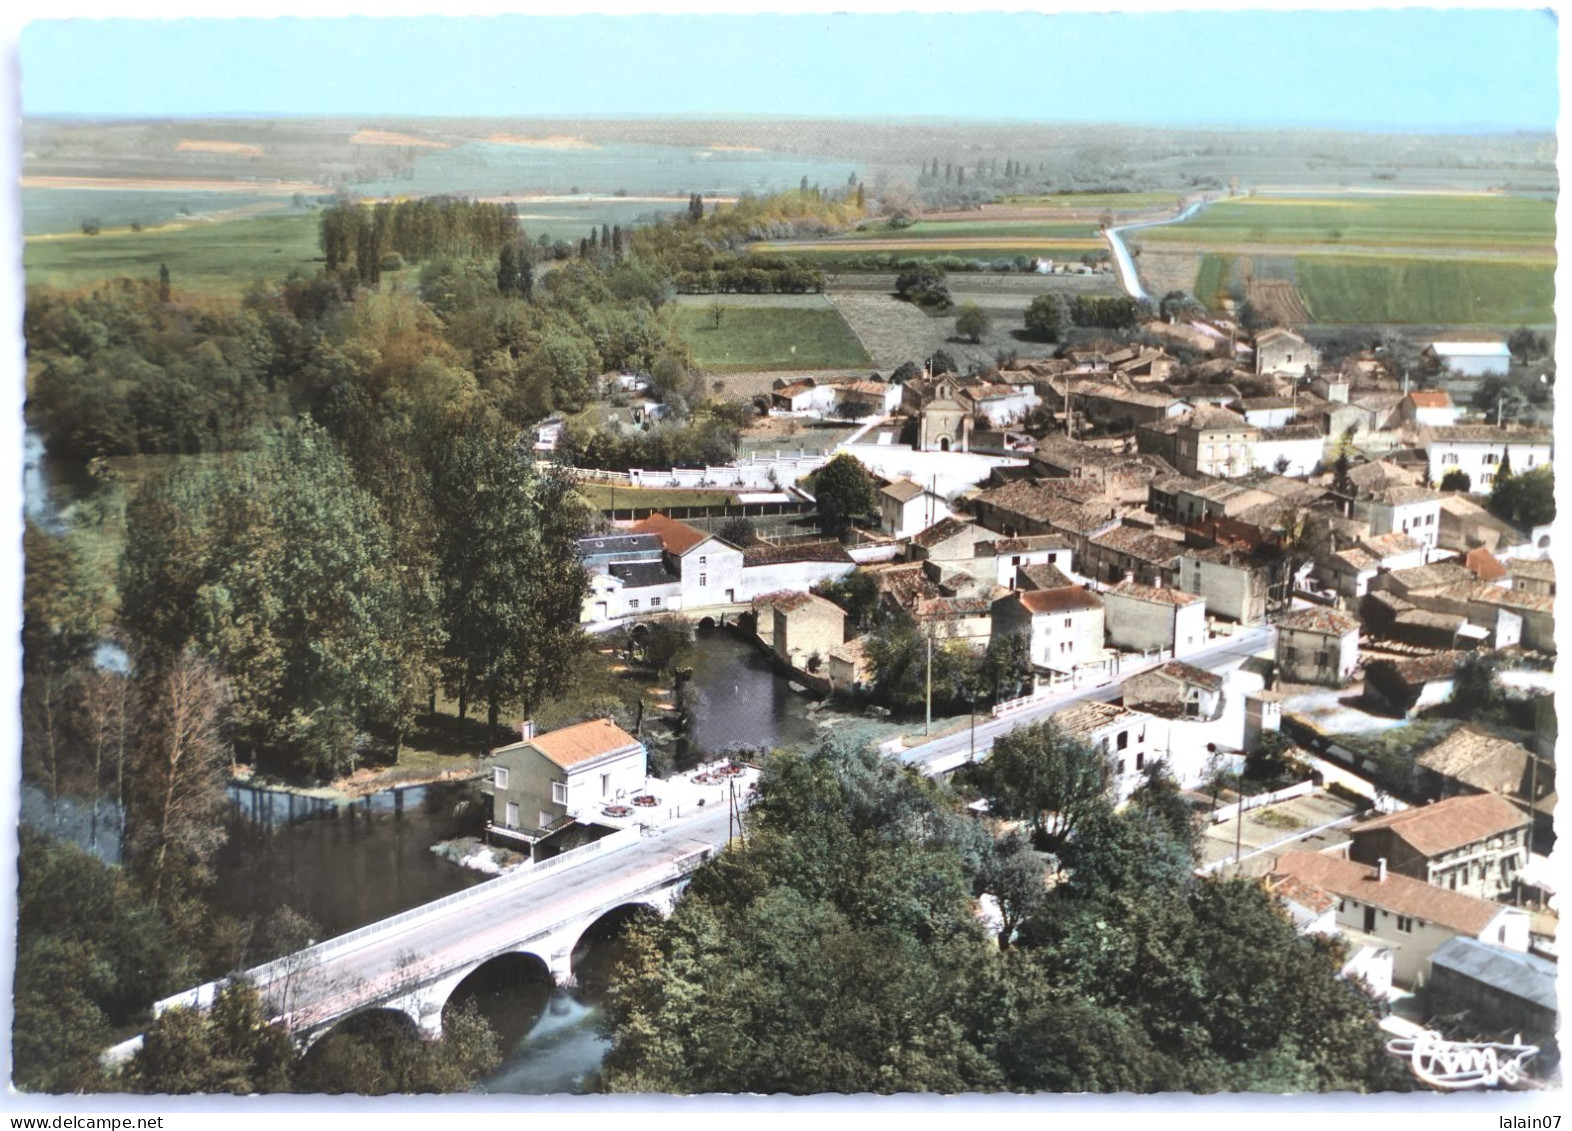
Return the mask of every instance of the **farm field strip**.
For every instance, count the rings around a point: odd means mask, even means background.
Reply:
[[[1099,237],[1096,224],[1082,221],[986,220],[921,220],[899,229],[882,224],[846,234],[846,240],[878,240],[903,241],[912,240],[1012,238],[1018,240],[1041,239],[1095,239]]]
[[[850,259],[862,256],[886,254],[916,258],[951,256],[962,258],[1011,258],[1017,255],[1035,256],[1076,255],[1105,250],[1106,246],[1099,239],[1024,241],[973,239],[961,241],[893,241],[889,240],[777,242],[753,245],[753,250],[765,254],[820,260]],[[976,252],[987,252],[987,256],[978,256]]]
[[[823,295],[815,296],[785,296],[787,303],[736,304],[720,299],[721,315],[718,326],[714,320],[715,301],[675,305],[672,313],[679,331],[692,350],[696,365],[714,371],[767,369],[809,370],[870,365],[869,355],[837,309]],[[805,298],[818,300],[810,305],[799,301]]]

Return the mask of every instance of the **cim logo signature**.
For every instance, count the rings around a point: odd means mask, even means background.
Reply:
[[[1492,1042],[1467,1043],[1447,1041],[1438,1033],[1428,1030],[1413,1038],[1394,1038],[1386,1043],[1388,1055],[1409,1059],[1412,1072],[1421,1082],[1440,1090],[1461,1090],[1479,1088],[1509,1088],[1519,1086],[1525,1079],[1524,1064],[1540,1051],[1538,1046]]]

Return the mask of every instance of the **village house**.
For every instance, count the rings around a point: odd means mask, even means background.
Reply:
[[[1394,948],[1394,980],[1401,986],[1413,988],[1429,979],[1431,954],[1447,940],[1459,936],[1473,938],[1523,953],[1528,951],[1529,917],[1527,912],[1428,884],[1381,867],[1306,851],[1292,851],[1279,856],[1273,867],[1272,878],[1289,877],[1320,887],[1338,899],[1337,923],[1342,931],[1371,936]]]
[[[1258,465],[1252,448],[1261,431],[1237,414],[1225,409],[1204,408],[1177,418],[1172,463],[1179,472],[1188,475],[1207,475],[1229,478],[1245,474]]]
[[[864,650],[869,637],[865,635],[847,641],[830,651],[828,659],[828,673],[833,687],[838,691],[853,691],[867,686],[870,674]]]
[[[1494,793],[1456,797],[1374,818],[1350,827],[1349,859],[1371,866],[1384,860],[1390,871],[1412,877],[1426,883],[1490,900],[1510,891],[1529,862],[1528,837],[1530,819],[1524,810]]]
[[[1375,413],[1367,407],[1350,403],[1333,401],[1309,408],[1303,415],[1319,432],[1324,437],[1341,437],[1346,434],[1355,442],[1366,442],[1379,430]]]
[[[1129,577],[1145,585],[1158,585],[1172,579],[1177,559],[1184,547],[1182,542],[1137,527],[1120,525],[1087,539],[1085,551],[1082,555],[1082,571],[1085,575],[1110,584]]]
[[[907,549],[908,554],[912,559],[945,562],[968,561],[976,556],[978,545],[997,536],[969,521],[952,515],[919,532],[910,539]]]
[[[1419,427],[1447,427],[1457,423],[1459,410],[1445,390],[1416,390],[1409,391],[1398,403],[1397,413],[1399,421],[1404,424]]]
[[[1028,657],[1038,684],[1072,678],[1082,671],[1106,666],[1104,602],[1095,592],[1074,585],[1053,589],[1017,591],[992,602],[992,635],[1001,640],[1016,634],[1027,638]]]
[[[1108,640],[1111,646],[1128,651],[1166,651],[1176,657],[1188,654],[1205,646],[1208,640],[1205,602],[1201,597],[1167,586],[1154,586],[1127,580],[1103,593]]]
[[[1478,580],[1512,587],[1508,569],[1494,554],[1482,547],[1476,547],[1462,556],[1461,562]]]
[[[547,453],[555,451],[560,443],[566,429],[566,420],[559,414],[554,414],[533,427],[533,451]]]
[[[1477,548],[1484,548],[1503,558],[1514,558],[1522,556],[1542,556],[1550,549],[1548,536],[1543,547],[1532,544],[1529,538],[1510,524],[1490,513],[1486,507],[1463,494],[1449,493],[1441,498],[1438,526],[1438,544],[1441,548],[1461,553]]]
[[[1179,415],[1186,411],[1185,404],[1166,394],[1136,391],[1111,382],[1096,385],[1084,383],[1074,391],[1074,404],[1089,422],[1100,427],[1116,431],[1129,431],[1139,424]]]
[[[1015,573],[1008,588],[1021,590],[1054,589],[1080,583],[1050,562],[1039,564],[1021,564],[1015,568]]]
[[[782,594],[773,604],[772,616],[773,626],[771,645],[775,654],[790,667],[813,674],[822,674],[829,654],[844,642],[845,612],[837,605],[813,593],[798,593]]]
[[[656,533],[610,535],[583,539],[576,544],[589,577],[590,589],[581,609],[580,623],[602,623],[653,609],[659,611],[680,606],[681,589],[680,578],[666,565],[662,541]]]
[[[1319,371],[1310,383],[1310,391],[1322,400],[1336,404],[1348,404],[1350,395],[1351,383],[1350,378],[1341,372]]]
[[[1154,480],[1150,486],[1148,501],[1151,509],[1165,519],[1182,524],[1202,522],[1218,516],[1236,517],[1254,507],[1273,503],[1277,499],[1274,495],[1235,481],[1174,474]]]
[[[750,598],[743,586],[744,552],[726,541],[660,513],[656,513],[634,524],[630,532],[637,534],[656,534],[662,541],[664,563],[669,573],[676,573],[680,583],[680,609],[689,610],[733,603]]]
[[[1363,537],[1353,545],[1334,553],[1326,551],[1317,557],[1313,575],[1325,586],[1350,602],[1357,601],[1369,592],[1371,582],[1384,571],[1401,570],[1422,566],[1428,557],[1426,549],[1405,533],[1390,533]]]
[[[1072,481],[1050,486],[1076,490],[1072,497],[1078,502],[1106,502],[1116,504],[1140,504],[1146,500],[1150,483],[1160,476],[1172,473],[1172,468],[1158,457],[1123,451],[1072,440],[1058,433],[1050,433],[1037,442],[1030,458],[1031,467],[1045,477]]]
[[[935,597],[918,598],[910,610],[911,618],[924,635],[931,633],[935,640],[959,640],[978,652],[986,649],[990,641],[992,629],[991,598],[972,595],[942,595]]]
[[[950,517],[950,508],[942,497],[908,478],[901,478],[889,484],[879,490],[880,527],[897,539],[904,539],[927,529],[940,520]]]
[[[1400,660],[1382,658],[1368,661],[1364,670],[1365,696],[1401,717],[1407,718],[1424,709],[1446,702],[1453,692],[1457,667],[1467,653],[1450,649],[1429,655]]]
[[[1277,428],[1289,424],[1298,414],[1298,405],[1295,399],[1281,396],[1244,397],[1228,407],[1240,413],[1248,423],[1262,429]]]
[[[1434,427],[1425,431],[1423,447],[1427,457],[1429,481],[1439,484],[1449,471],[1459,470],[1468,475],[1472,491],[1485,493],[1489,491],[1503,460],[1509,458],[1512,470],[1518,474],[1551,461],[1553,446],[1551,431],[1545,428],[1518,427],[1504,428],[1483,424],[1460,424],[1447,427]]]
[[[1421,487],[1392,486],[1377,490],[1353,502],[1354,517],[1368,523],[1371,535],[1398,533],[1406,535],[1429,552],[1438,546],[1442,495],[1437,492]]]
[[[996,384],[981,382],[963,386],[956,391],[956,401],[974,416],[983,418],[994,429],[1021,422],[1042,401],[1031,385]]]
[[[1256,554],[1226,544],[1209,547],[1185,547],[1179,555],[1175,584],[1185,591],[1202,597],[1208,614],[1230,619],[1242,625],[1255,625],[1264,621],[1270,586],[1269,565]]]
[[[1073,545],[1062,535],[1039,535],[1019,538],[997,538],[976,543],[975,555],[981,559],[993,558],[992,581],[999,587],[1016,589],[1020,568],[1048,564],[1068,573],[1073,569]],[[987,570],[985,562],[977,562],[979,570]]]
[[[1556,781],[1553,741],[1539,753],[1465,723],[1415,759],[1422,796],[1436,798],[1491,792],[1510,798],[1533,811],[1533,844],[1535,852],[1546,853],[1555,841],[1553,818],[1556,796]],[[1536,705],[1549,707],[1549,732],[1553,737],[1554,697],[1544,695]]]
[[[1262,878],[1263,886],[1285,912],[1299,934],[1342,937],[1349,956],[1338,973],[1341,978],[1357,980],[1376,1000],[1389,1000],[1393,991],[1394,948],[1378,939],[1353,930],[1340,928],[1337,922],[1338,898],[1316,885],[1294,877],[1274,873]]]
[[[781,591],[805,591],[823,582],[838,579],[853,571],[857,566],[845,548],[834,540],[778,544],[760,541],[749,544],[743,551],[742,586],[737,598],[750,601],[760,594]]]
[[[1054,712],[1050,717],[1052,723],[1065,735],[1085,743],[1108,759],[1114,803],[1121,806],[1143,782],[1148,765],[1164,761],[1168,751],[1168,723],[1163,719],[1111,703],[1089,700]]]
[[[1506,563],[1505,570],[1512,591],[1552,598],[1556,595],[1555,568],[1552,559],[1531,559],[1513,558]]]
[[[1275,327],[1257,334],[1255,342],[1256,374],[1261,375],[1276,375],[1296,377],[1309,377],[1320,365],[1320,353],[1296,332],[1283,327]]]
[[[1224,680],[1221,675],[1175,659],[1153,669],[1128,677],[1120,687],[1124,706],[1166,716],[1203,720],[1216,719],[1222,710]]]
[[[1279,621],[1276,655],[1280,675],[1286,681],[1340,687],[1352,680],[1358,660],[1359,622],[1351,617],[1327,608],[1314,607],[1292,610]]]
[[[834,385],[820,384],[810,376],[792,382],[778,381],[771,395],[771,408],[778,412],[800,415],[822,415],[834,410],[839,395]]]
[[[1105,505],[1082,505],[1064,496],[1059,483],[1027,480],[1019,480],[982,492],[971,501],[979,524],[1007,537],[1060,533],[1069,539],[1078,557],[1084,556],[1087,538],[1118,527],[1119,521],[1112,507]]]
[[[1261,429],[1250,446],[1250,458],[1253,468],[1276,471],[1289,476],[1309,476],[1322,464],[1325,450],[1325,439],[1319,427],[1313,424],[1291,424],[1278,427]]]
[[[483,764],[492,804],[487,836],[525,844],[532,854],[536,845],[604,805],[621,802],[643,790],[646,780],[646,750],[642,743],[605,717],[537,735],[529,720],[522,725],[520,742],[493,750]]]

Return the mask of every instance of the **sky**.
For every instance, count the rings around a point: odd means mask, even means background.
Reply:
[[[1296,126],[1412,131],[1554,129],[1557,109],[1555,15],[1544,9],[1230,12],[532,16],[233,20],[46,20],[27,25],[20,38],[24,113],[135,116],[250,114],[521,116],[716,113],[862,117],[915,116],[1079,122]]]

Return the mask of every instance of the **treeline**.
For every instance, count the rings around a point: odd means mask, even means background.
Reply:
[[[319,218],[319,241],[330,273],[354,259],[363,281],[374,282],[383,257],[393,252],[409,262],[422,262],[442,257],[492,257],[504,243],[519,239],[518,206],[445,195],[384,202],[366,205],[344,199],[321,211]]]
[[[632,431],[593,426],[581,420],[570,421],[562,434],[557,451],[562,461],[574,467],[611,470],[689,468],[726,465],[736,458],[743,428],[752,414],[752,406],[709,400],[689,415],[682,411]]]
[[[820,292],[823,287],[823,273],[818,267],[790,257],[750,255],[739,258],[723,255],[715,257],[710,268],[702,271],[683,270],[674,274],[674,284],[679,293],[696,294],[719,293],[759,294]]]
[[[1196,879],[1194,826],[1178,787],[1155,772],[1119,813],[1101,793],[1076,805],[1075,834],[1058,848],[1068,881],[1047,886],[1044,857],[1026,836],[993,837],[945,787],[865,749],[830,742],[808,755],[774,753],[765,764],[759,797],[745,816],[746,835],[698,870],[670,918],[635,925],[609,997],[610,1048],[601,1083],[609,1091],[811,1093],[1021,1091],[1364,1091],[1403,1086],[1405,1073],[1383,1051],[1373,1001],[1339,974],[1344,949],[1336,939],[1301,937],[1256,882]],[[1000,908],[992,933],[979,920],[976,899],[986,893]],[[1083,747],[1070,756],[1081,765],[1107,764],[1102,755]],[[1038,740],[1027,761],[1054,760]]]

